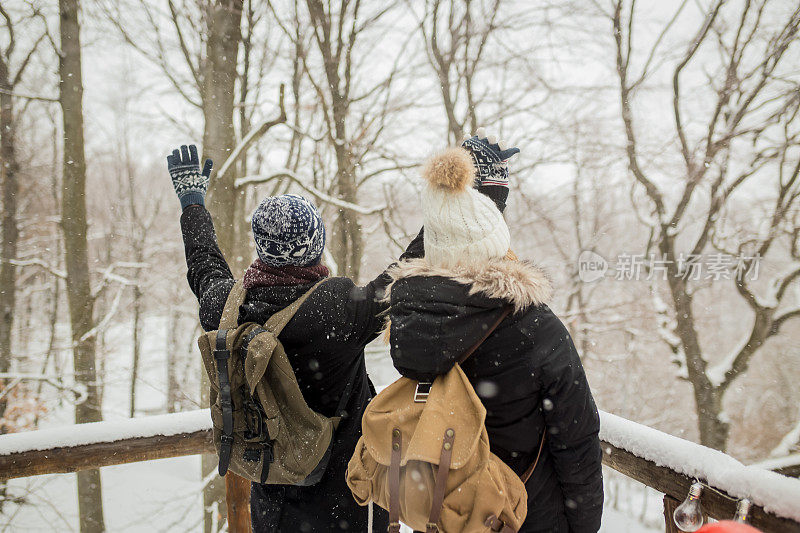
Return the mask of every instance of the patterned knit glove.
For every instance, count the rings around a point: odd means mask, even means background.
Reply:
[[[183,209],[190,205],[204,205],[204,198],[208,187],[210,175],[213,164],[211,159],[206,159],[202,173],[200,171],[198,153],[195,145],[184,145],[177,149],[173,150],[172,155],[167,157],[168,170],[172,179],[173,185]]]
[[[475,187],[488,186],[497,186],[508,187],[509,180],[508,163],[509,158],[521,151],[517,147],[507,148],[504,141],[497,141],[495,136],[486,136],[485,128],[479,128],[474,136],[466,135],[461,146],[471,152],[477,171]]]

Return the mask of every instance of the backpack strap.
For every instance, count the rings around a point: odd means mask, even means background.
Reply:
[[[326,278],[319,281],[304,294],[285,308],[271,316],[264,325],[265,328],[273,333],[277,337],[288,323],[292,319],[299,309],[302,304],[308,299],[315,290],[327,280]]]
[[[505,306],[501,315],[485,333],[483,337],[470,347],[457,361],[458,364],[463,364],[488,338],[513,311],[513,306],[509,304]],[[433,383],[428,381],[421,381],[417,383],[414,396],[414,402],[419,403],[426,403],[432,387]]]
[[[356,363],[354,371],[350,375],[346,386],[341,395],[335,412],[333,418],[334,427],[338,429],[338,424],[340,423],[341,419],[345,417],[347,413],[345,409],[346,405],[352,394],[358,374],[361,369],[361,365]]]
[[[400,533],[400,469],[402,442],[402,434],[399,428],[392,429],[392,443],[391,460],[388,473],[389,510],[389,520],[388,533]]]
[[[461,357],[457,362],[461,364],[467,360],[489,337],[512,312],[514,307],[511,304],[504,307],[503,312],[490,328],[489,327],[483,337],[469,348]]]
[[[220,329],[232,329],[236,328],[238,324],[239,308],[243,303],[247,292],[243,285],[243,280],[237,280],[234,284],[226,300],[219,326]]]
[[[432,503],[431,510],[426,528],[426,533],[438,533],[440,530],[438,526],[445,497],[446,485],[450,469],[455,433],[452,428],[448,428],[445,432],[443,439],[442,449],[435,479],[435,483],[432,496]]]
[[[271,316],[262,328],[258,327],[253,329],[245,339],[242,345],[245,355],[250,343],[254,337],[267,330],[277,337],[298,311],[301,306],[310,296],[326,279],[322,279],[299,298],[285,308]],[[351,395],[361,367],[356,363],[355,368],[349,377],[345,388],[342,393],[333,416],[335,427],[346,414],[345,407]],[[229,311],[229,305],[238,312],[238,307],[244,299],[244,289],[240,288],[242,295],[237,292],[238,281],[232,290],[225,308]],[[223,312],[223,320],[225,317],[225,312]]]
[[[488,526],[491,532],[504,533],[516,533],[512,528],[507,525],[495,515],[490,515],[483,525]],[[546,437],[546,430],[542,435],[537,455],[534,461],[520,477],[524,485],[529,480],[537,465],[541,457]]]
[[[539,449],[536,457],[533,463],[526,470],[521,477],[523,484],[526,484],[532,475],[541,457],[544,445],[546,438],[546,429],[542,435],[540,442]]]
[[[231,456],[233,441],[233,418],[232,409],[231,386],[228,373],[228,360],[230,357],[230,351],[227,347],[227,339],[228,329],[218,329],[216,336],[216,342],[213,354],[217,364],[218,379],[220,388],[220,404],[223,420],[223,425],[219,455],[219,475],[224,476],[227,472]]]

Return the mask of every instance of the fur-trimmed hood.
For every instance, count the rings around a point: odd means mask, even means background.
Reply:
[[[398,280],[414,277],[444,277],[469,287],[468,295],[482,294],[487,297],[501,299],[513,304],[517,313],[531,306],[536,306],[548,303],[552,295],[552,285],[546,273],[538,267],[529,262],[506,259],[497,259],[482,264],[459,266],[450,269],[433,266],[421,258],[399,262],[388,271],[393,280],[387,291],[387,297],[391,298],[391,289]]]

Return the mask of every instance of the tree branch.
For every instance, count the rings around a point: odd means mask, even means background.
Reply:
[[[217,174],[217,179],[222,178],[227,172],[246,151],[250,146],[270,129],[275,126],[286,122],[287,118],[284,103],[284,99],[285,85],[281,84],[279,90],[279,117],[262,122],[258,127],[252,129],[233,150],[231,154],[223,164]]]
[[[266,176],[257,175],[240,178],[234,181],[234,185],[237,189],[253,185],[262,184],[281,179],[287,179],[294,183],[307,192],[313,195],[320,201],[333,205],[342,209],[351,210],[363,215],[368,215],[377,213],[386,209],[386,205],[382,205],[375,207],[366,207],[351,203],[329,195],[312,186],[307,185],[295,174],[287,169]]]
[[[11,91],[0,88],[0,93],[11,95],[11,96],[30,100],[45,101],[45,102],[58,103],[59,102],[58,98],[53,98],[42,96],[23,93],[16,91]]]

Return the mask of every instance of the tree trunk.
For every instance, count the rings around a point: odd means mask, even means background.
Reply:
[[[87,228],[85,194],[85,162],[82,105],[82,79],[80,29],[78,17],[79,0],[59,0],[61,54],[59,60],[60,88],[60,101],[63,119],[63,171],[62,226],[64,236],[67,292],[71,323],[75,380],[87,388],[87,400],[75,407],[75,423],[100,422],[102,416],[97,387],[95,361],[95,337],[83,338],[93,327],[93,302],[90,285],[87,244]],[[103,512],[100,470],[78,472],[78,496],[81,533],[101,532],[105,530]]]
[[[18,238],[17,213],[17,200],[18,184],[17,180],[18,164],[15,152],[15,129],[13,109],[13,98],[9,93],[13,90],[7,62],[0,57],[0,92],[0,178],[2,182],[2,243],[0,247],[0,319],[0,372],[7,372],[11,369],[12,353],[12,335],[16,302],[16,267],[9,261],[16,259]],[[8,394],[0,400],[0,421],[4,417],[8,399]],[[6,495],[6,482],[0,482],[0,511]],[[0,422],[0,435],[6,433],[6,426]],[[0,392],[5,387],[4,381],[0,379]]]
[[[202,73],[203,84],[201,88],[204,120],[203,156],[214,160],[216,168],[220,168],[232,151],[236,142],[234,123],[233,124],[238,51],[241,41],[241,20],[244,0],[224,0],[209,4],[206,15],[208,35]],[[220,247],[234,273],[241,271],[245,261],[242,251],[244,244],[236,242],[237,218],[241,213],[243,203],[241,192],[234,187],[237,169],[235,165],[222,178],[212,174],[206,204],[214,219]],[[224,480],[216,475],[204,489],[204,533],[211,533],[214,523],[213,511],[215,502],[219,512],[225,515]],[[216,455],[203,455],[201,461],[202,476],[205,480],[217,467],[218,461]],[[204,372],[201,384],[202,406],[208,407],[208,382]],[[224,519],[217,524],[224,525]]]
[[[338,268],[337,274],[348,277],[358,282],[363,250],[363,237],[359,215],[355,211],[340,209],[334,225],[331,251]],[[357,186],[350,155],[343,143],[335,146],[337,161],[337,181],[339,198],[348,202],[356,204],[358,200],[357,195]]]
[[[666,228],[659,246],[660,250],[667,264],[667,276],[677,325],[676,332],[681,341],[681,345],[685,355],[688,379],[693,387],[701,444],[725,452],[729,431],[729,424],[721,419],[723,392],[711,383],[706,372],[707,365],[701,349],[693,315],[692,296],[688,289],[686,281],[678,270],[672,237],[666,236]]]
[[[141,290],[137,284],[133,289],[134,294],[133,301],[133,318],[132,322],[133,352],[131,373],[130,394],[130,411],[129,415],[132,419],[135,415],[136,395],[136,390],[141,350],[141,340],[140,335],[141,331]],[[137,275],[136,280],[138,284],[139,276]]]
[[[178,388],[176,371],[178,343],[177,329],[180,322],[180,316],[178,310],[173,310],[170,314],[168,332],[168,337],[166,355],[167,363],[166,376],[167,387],[166,408],[166,413],[174,413],[178,404],[177,395]]]
[[[203,148],[204,156],[213,159],[217,170],[221,167],[236,145],[235,129],[233,124],[238,51],[241,40],[241,21],[243,0],[225,0],[208,6],[208,37],[204,62],[202,96],[204,121]],[[242,209],[242,194],[233,186],[237,174],[235,164],[225,175],[219,178],[212,174],[207,201],[207,205],[214,218],[220,248],[234,271],[240,270],[244,260],[240,244],[236,242],[237,219]]]
[[[18,165],[15,152],[15,129],[13,111],[13,97],[9,94],[13,88],[9,76],[8,64],[4,60],[0,59],[0,97],[0,177],[2,181],[2,242],[0,249],[2,256],[0,263],[0,372],[10,371],[12,356],[11,341],[16,301],[16,268],[10,261],[16,258],[18,237],[17,214],[17,202],[18,184],[17,179]],[[7,404],[7,395],[0,402],[0,420],[4,415]],[[0,434],[6,433],[5,426],[0,423]]]

